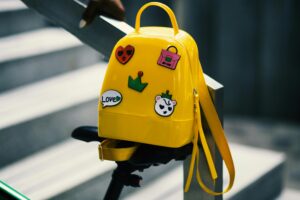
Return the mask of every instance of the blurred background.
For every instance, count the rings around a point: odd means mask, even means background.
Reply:
[[[230,142],[271,150],[277,152],[283,152],[286,156],[283,185],[297,195],[300,194],[300,97],[299,89],[300,83],[300,62],[299,58],[300,38],[300,1],[294,0],[241,0],[237,1],[229,0],[225,1],[215,0],[159,0],[171,7],[177,16],[179,27],[192,35],[198,44],[200,58],[204,72],[225,86],[223,111],[224,117],[224,126]],[[94,110],[97,100],[92,97],[82,100],[82,96],[69,96],[67,100],[63,100],[64,93],[58,93],[56,98],[48,101],[64,101],[64,105],[45,106],[41,111],[34,111],[26,116],[22,116],[22,109],[13,105],[17,98],[19,106],[25,108],[27,104],[19,98],[26,93],[33,92],[39,98],[28,98],[28,106],[40,105],[38,99],[42,96],[47,99],[47,94],[55,91],[45,89],[44,93],[39,93],[43,88],[58,84],[69,84],[80,76],[76,71],[103,61],[103,56],[89,47],[80,43],[68,33],[35,12],[25,7],[19,0],[0,0],[0,103],[0,143],[3,149],[1,156],[0,166],[4,175],[11,165],[33,154],[44,150],[68,139],[71,131],[77,126],[85,124],[97,125],[97,115]],[[170,26],[169,18],[161,9],[149,9],[143,15],[141,25]],[[141,6],[148,1],[122,0],[126,10],[126,22],[133,26],[136,13]],[[84,84],[95,71],[88,71],[84,80],[76,85],[78,90],[85,91]],[[31,145],[23,151],[15,147],[24,143]],[[10,117],[13,109],[21,111]],[[46,129],[44,134],[40,135],[41,129]],[[24,138],[20,139],[19,134],[25,134]],[[71,102],[76,97],[78,102]],[[33,137],[36,141],[32,143]]]
[[[201,62],[206,73],[222,83],[226,88],[224,112],[227,115],[238,115],[242,117],[253,117],[266,118],[297,123],[300,119],[300,96],[297,91],[300,80],[297,76],[300,72],[298,55],[300,27],[299,23],[300,15],[298,11],[300,6],[298,1],[289,0],[285,1],[278,0],[250,1],[246,0],[238,1],[214,1],[202,0],[198,1],[186,0],[178,0],[174,1],[162,1],[172,7],[176,14],[180,28],[191,34],[197,42],[199,47]],[[161,9],[154,9],[143,14],[143,25],[170,25],[167,15]],[[136,11],[145,1],[136,2],[123,0],[127,10],[127,18],[128,24],[134,24]],[[158,20],[150,16],[154,14],[163,16]]]

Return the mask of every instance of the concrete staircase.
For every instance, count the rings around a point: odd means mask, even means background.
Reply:
[[[14,33],[18,33],[22,32],[36,29],[44,27],[49,23],[43,18],[36,13],[26,8],[26,7],[22,2],[14,0],[1,0],[0,15],[0,23],[2,27],[0,30],[0,37],[10,35]]]
[[[96,143],[88,144],[70,139],[70,132],[79,125],[97,125],[97,98],[105,72],[106,63],[101,55],[82,43],[65,31],[52,25],[33,11],[26,8],[21,2],[13,0],[0,1],[0,20],[3,27],[8,27],[0,30],[0,103],[0,179],[6,182],[32,199],[98,199],[103,197],[110,181],[111,170],[116,166],[111,162],[99,162]],[[223,198],[227,199],[261,199],[272,198],[278,195],[282,187],[282,180],[284,156],[280,154],[234,145],[233,151],[236,156],[237,168],[240,174],[233,192]],[[125,188],[121,198],[132,199],[179,199],[183,199],[183,174],[182,165],[178,162],[172,162],[167,165],[149,169],[143,172],[144,181],[142,189]],[[248,158],[264,160],[266,158],[272,160],[258,170]],[[262,196],[262,187],[267,187],[272,183],[276,191],[271,190]],[[256,196],[248,196],[256,190]],[[245,172],[249,176],[242,176]]]

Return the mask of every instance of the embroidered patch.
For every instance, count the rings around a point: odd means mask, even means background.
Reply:
[[[115,55],[117,59],[120,63],[125,64],[131,59],[134,53],[134,47],[130,45],[127,45],[125,48],[121,46],[118,47],[115,52]]]
[[[101,96],[101,99],[100,100],[102,104],[103,108],[108,107],[110,107],[118,105],[122,101],[122,97],[121,93],[117,92],[119,91],[111,90],[107,90],[109,91],[105,91]]]
[[[128,87],[139,92],[142,92],[148,84],[149,83],[142,83],[142,79],[141,81],[143,74],[143,73],[144,72],[140,71],[139,70],[138,75],[136,79],[133,79],[130,75],[128,78]]]
[[[174,111],[175,107],[177,103],[176,100],[172,100],[172,95],[170,95],[168,90],[167,89],[166,93],[162,93],[162,94],[155,97],[155,112],[159,115],[165,117],[167,117],[171,115]]]
[[[174,46],[169,46],[165,51],[164,48],[161,52],[160,56],[157,62],[157,64],[173,70],[177,69],[176,68],[176,66],[181,56],[177,54],[178,52],[177,48]],[[171,52],[170,50],[171,48],[175,49],[175,53]]]

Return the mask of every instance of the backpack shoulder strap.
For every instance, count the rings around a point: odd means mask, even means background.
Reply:
[[[233,161],[230,150],[224,131],[213,103],[206,84],[205,81],[204,76],[200,62],[195,63],[191,63],[191,59],[189,55],[190,65],[197,68],[190,69],[191,75],[193,77],[197,77],[197,81],[196,78],[192,81],[194,85],[194,98],[195,114],[194,131],[193,148],[189,172],[185,187],[185,193],[189,190],[195,162],[196,162],[196,175],[197,181],[201,188],[208,193],[214,195],[221,195],[229,191],[232,187],[234,182],[235,176],[235,170]],[[220,192],[216,192],[207,187],[203,182],[200,175],[199,166],[198,168],[199,161],[199,157],[198,140],[200,139],[212,178],[214,181],[217,177],[217,173],[206,141],[201,122],[201,116],[200,105],[208,124],[217,147],[219,151],[229,173],[229,183],[227,187],[224,191]],[[190,51],[187,51],[188,56]]]

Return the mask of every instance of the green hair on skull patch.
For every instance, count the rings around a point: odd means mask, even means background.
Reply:
[[[166,93],[162,93],[161,97],[164,98],[166,98],[172,100],[172,95],[169,94],[169,90],[166,90]]]

